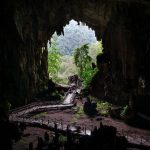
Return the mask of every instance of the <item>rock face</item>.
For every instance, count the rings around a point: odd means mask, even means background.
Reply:
[[[129,100],[132,99],[132,96],[141,96],[149,95],[149,84],[150,78],[149,74],[150,72],[150,68],[148,62],[149,57],[150,53],[149,48],[149,27],[150,23],[149,18],[150,20],[149,12],[148,3],[144,2],[143,3],[139,3],[135,1],[131,3],[127,3],[126,1],[118,2],[115,13],[112,16],[106,29],[103,37],[104,47],[105,54],[108,54],[111,64],[111,69],[112,87],[111,91],[115,101],[121,103],[128,103]]]
[[[37,1],[33,0],[13,0],[15,1],[7,0],[1,2],[0,15],[2,19],[1,23],[0,38],[0,94],[8,97],[11,101],[11,103],[19,105],[23,104],[31,99],[33,95],[44,88],[46,84],[48,76],[47,69],[47,40],[50,38],[54,31],[61,32],[63,31],[63,27],[69,20],[73,19],[84,22],[95,30],[98,38],[102,38],[104,46],[104,53],[110,57],[111,75],[112,87],[111,85],[112,97],[117,101],[121,100],[125,101],[129,100],[130,95],[149,95],[150,83],[150,67],[149,63],[150,51],[150,2],[146,0],[139,1],[139,0],[92,0],[40,0]],[[99,71],[96,80],[98,81],[94,88],[98,91],[103,89],[105,93],[105,88],[99,86],[103,85],[107,87],[107,83],[103,83],[103,78]],[[102,96],[97,93],[97,96],[101,97]]]

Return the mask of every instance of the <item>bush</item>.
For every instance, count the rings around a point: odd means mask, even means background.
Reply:
[[[110,109],[112,106],[110,103],[106,102],[99,101],[98,103],[97,101],[97,110],[101,115],[108,116],[109,114]]]
[[[77,110],[78,110],[76,113],[76,118],[79,118],[84,115],[83,107],[81,106],[77,106]]]

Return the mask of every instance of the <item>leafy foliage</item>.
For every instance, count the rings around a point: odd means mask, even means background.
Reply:
[[[89,51],[88,53],[89,46],[86,44],[81,47],[76,49],[74,55],[74,59],[75,63],[78,68],[78,72],[80,77],[82,78],[83,82],[83,83],[85,87],[88,86],[93,76],[96,72],[97,71],[96,67],[94,70],[91,65],[92,63],[92,58],[88,55]]]
[[[52,77],[56,77],[58,73],[59,68],[60,70],[61,59],[61,55],[58,48],[57,47],[56,43],[57,37],[53,37],[51,40],[51,46],[48,50],[48,71],[50,76]]]
[[[89,48],[87,44],[86,44],[81,47],[76,49],[74,54],[74,58],[75,64],[79,69],[78,72],[79,70],[79,74],[82,78],[83,77],[84,71],[88,68],[90,67],[91,61],[92,60],[90,56],[88,54],[88,48]]]
[[[62,56],[61,59],[60,70],[59,68],[58,75],[59,80],[60,78],[59,82],[63,83],[64,84],[68,84],[68,76],[70,76],[76,74],[77,74],[77,69],[74,63],[73,56],[65,55],[67,56]]]
[[[95,31],[94,31],[90,28],[84,24],[80,22],[79,25],[76,21],[72,20],[64,27],[64,33],[59,36],[58,36],[56,32],[53,35],[51,41],[51,46],[48,42],[48,66],[49,76],[52,77],[54,82],[66,84],[68,83],[68,76],[74,75],[75,74],[79,74],[79,76],[83,79],[83,83],[86,87],[89,84],[93,76],[97,71],[97,69],[92,69],[92,62],[96,64],[96,56],[100,53],[102,52],[102,41],[97,41],[97,40],[95,36]],[[75,56],[74,54],[75,51]]]
[[[108,116],[109,115],[109,111],[112,105],[110,103],[101,101],[98,101],[97,104],[97,110],[101,115]]]
[[[93,61],[96,65],[96,58],[98,54],[102,53],[103,49],[102,40],[100,41],[96,41],[96,42],[89,45],[89,55],[92,59],[92,63]]]
[[[77,107],[77,111],[75,116],[77,119],[83,116],[84,115],[84,111],[82,106],[78,105]]]
[[[124,108],[123,106],[123,109],[120,115],[122,116],[127,115],[129,114],[130,110],[129,106],[127,104]]]

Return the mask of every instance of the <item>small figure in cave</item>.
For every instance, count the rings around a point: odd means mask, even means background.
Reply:
[[[102,121],[100,121],[100,127],[98,128],[102,129],[103,127]]]
[[[59,149],[59,143],[60,145],[59,140],[59,135],[58,131],[55,131],[55,135],[53,139],[54,145],[56,150]]]
[[[92,132],[92,136],[95,136],[97,133],[97,129],[98,131],[97,126],[95,126],[93,131]]]
[[[60,123],[63,131],[63,120],[61,120],[61,123]]]
[[[40,137],[38,137],[38,139],[37,150],[41,150],[43,146],[43,139]]]
[[[91,104],[90,100],[87,98],[85,103],[84,104],[84,108],[83,106],[84,112],[88,114],[90,112]]]
[[[46,132],[45,131],[44,138],[45,142],[49,142],[49,134]]]
[[[76,132],[80,133],[79,132],[81,131],[81,127],[79,126],[76,127]]]
[[[57,123],[55,121],[54,126],[54,130],[57,131]]]
[[[67,131],[71,130],[70,129],[70,125],[67,125]]]
[[[68,128],[67,131],[67,143],[68,147],[71,147],[73,141],[72,140],[72,135],[70,130]]]
[[[86,126],[84,129],[85,133],[86,136]]]

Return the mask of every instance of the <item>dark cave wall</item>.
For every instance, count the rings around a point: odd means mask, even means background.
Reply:
[[[123,101],[128,101],[130,95],[149,95],[150,69],[149,61],[150,49],[150,2],[145,0],[141,1],[134,0],[130,1],[124,0],[117,0],[113,1],[109,0],[62,0],[21,0],[23,1],[17,0],[12,1],[6,0],[1,6],[1,18],[4,18],[1,24],[0,39],[1,44],[0,45],[0,68],[1,74],[0,90],[1,94],[7,97],[13,103],[20,105],[28,101],[39,91],[45,88],[48,77],[47,68],[47,51],[46,44],[51,35],[57,30],[60,34],[63,30],[63,26],[70,20],[73,19],[84,22],[95,30],[98,37],[98,39],[103,38],[104,52],[110,57],[111,67],[111,82],[109,86],[110,93],[114,100],[118,102]],[[102,75],[100,71],[97,75],[92,88],[94,90],[93,94],[100,98],[104,96],[105,91],[104,86],[108,87],[106,83],[104,83],[105,74]],[[145,82],[144,92],[139,82],[140,76]]]
[[[1,24],[2,26],[0,34],[0,42],[1,40],[0,49],[0,55],[1,61],[0,65],[1,71],[0,94],[2,98],[11,102],[13,106],[17,106],[22,105],[30,101],[33,95],[44,88],[47,81],[48,76],[47,69],[47,53],[46,46],[42,44],[35,41],[37,40],[31,38],[32,33],[31,33],[30,29],[25,26],[23,26],[24,30],[23,29],[24,34],[20,34],[19,27],[18,23],[22,24],[19,21],[23,21],[23,17],[19,20],[20,18],[17,16],[15,8],[15,4],[13,3],[5,2],[1,7],[1,18],[5,18]],[[43,47],[45,46],[45,48],[41,48]]]
[[[108,98],[113,99],[113,102],[121,104],[127,104],[129,100],[133,99],[132,97],[145,96],[150,94],[149,91],[149,87],[150,75],[149,77],[150,67],[148,62],[149,58],[149,43],[150,19],[149,6],[144,3],[136,2],[131,3],[126,1],[119,2],[113,7],[111,16],[103,34],[102,39],[103,39],[104,53],[109,57],[111,65],[111,71],[109,74],[111,79],[107,86],[105,79],[109,72],[103,74],[103,78],[97,77],[94,81],[93,86],[97,86],[96,90],[91,93],[96,96],[100,98],[105,97],[105,88],[110,90],[109,95],[107,95]],[[100,88],[103,82],[104,88],[102,89]],[[141,99],[141,102],[144,103],[144,99]],[[100,83],[99,79],[102,81]],[[99,73],[100,75],[101,68]],[[98,91],[104,92],[102,93]],[[143,87],[144,84],[144,89]]]
[[[118,14],[113,15],[113,20],[110,21],[110,24],[107,29],[105,33],[104,44],[106,50],[109,54],[111,59],[112,65],[112,77],[113,81],[112,85],[114,90],[118,95],[116,95],[116,98],[129,101],[128,100],[130,95],[138,96],[139,95],[149,95],[149,84],[150,78],[149,74],[150,70],[148,63],[149,55],[148,41],[149,37],[150,25],[150,20],[149,22],[150,16],[146,13],[146,9],[145,5],[140,4],[136,3],[128,4],[124,3],[120,3],[118,7]],[[145,87],[143,89],[139,79],[142,78]]]

